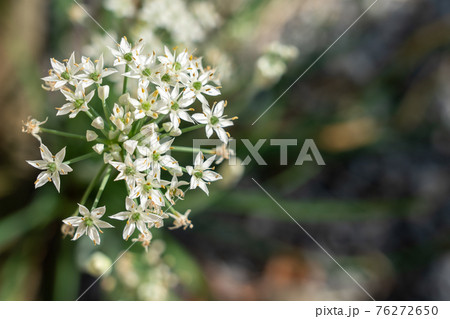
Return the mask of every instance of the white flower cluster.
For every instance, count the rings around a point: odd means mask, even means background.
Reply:
[[[165,47],[163,56],[144,52],[144,43],[142,39],[132,46],[124,36],[116,48],[110,48],[114,58],[114,67],[123,68],[123,93],[111,95],[119,98],[114,103],[110,103],[110,86],[102,84],[104,79],[119,70],[105,67],[102,55],[95,61],[83,56],[80,63],[76,63],[74,54],[67,60],[60,62],[51,58],[52,68],[44,79],[47,89],[62,92],[67,102],[57,109],[57,115],[74,118],[82,112],[91,118],[93,129],[87,130],[85,137],[40,127],[45,123],[30,119],[25,125],[24,131],[32,134],[41,141],[38,133],[45,132],[70,137],[80,137],[95,144],[93,148],[95,152],[64,162],[65,148],[55,156],[41,143],[42,161],[27,161],[31,165],[44,171],[38,177],[34,186],[39,187],[52,180],[59,192],[61,175],[73,171],[68,165],[96,154],[103,155],[104,165],[94,181],[98,182],[103,174],[103,179],[91,210],[87,210],[83,201],[74,215],[62,221],[69,227],[77,227],[73,241],[86,234],[97,244],[101,243],[98,231],[113,226],[99,219],[105,214],[105,207],[96,207],[110,174],[116,170],[118,174],[114,181],[125,180],[128,195],[125,199],[126,210],[109,217],[127,222],[122,233],[126,241],[137,229],[140,234],[133,240],[142,242],[147,247],[152,237],[150,231],[152,227],[162,227],[166,218],[174,218],[174,228],[187,228],[193,226],[188,218],[189,211],[183,215],[172,208],[175,202],[184,197],[183,185],[189,185],[190,189],[200,188],[208,195],[207,184],[222,178],[211,166],[216,156],[205,157],[201,151],[190,149],[191,153],[198,152],[192,166],[183,166],[170,155],[170,151],[186,151],[186,147],[173,146],[175,138],[186,132],[204,128],[209,139],[214,133],[226,145],[230,136],[224,129],[234,124],[224,115],[225,101],[213,102],[212,107],[207,99],[220,95],[219,80],[212,69],[203,67],[201,58],[192,57],[186,49],[180,52]],[[137,92],[127,92],[128,80],[136,82]],[[103,110],[96,110],[93,106],[96,92]],[[184,174],[190,175],[190,181],[181,180]],[[215,154],[215,150],[206,150],[210,154]]]

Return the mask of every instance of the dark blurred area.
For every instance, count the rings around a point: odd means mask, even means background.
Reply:
[[[198,19],[200,27],[194,34],[181,34],[162,22],[143,22],[141,14],[157,10],[163,2],[155,0],[82,1],[86,9],[112,34],[137,38],[140,33],[150,46],[162,44],[187,46],[219,68],[223,78],[223,97],[228,99],[229,113],[240,117],[230,132],[238,141],[237,155],[242,161],[248,154],[239,139],[268,139],[259,152],[268,164],[260,167],[253,161],[246,167],[222,165],[223,183],[213,188],[209,197],[197,191],[187,193],[178,210],[192,208],[193,230],[156,230],[149,254],[137,245],[125,253],[105,276],[83,296],[83,300],[370,300],[369,296],[254,183],[255,178],[376,300],[450,300],[450,18],[450,2],[445,0],[380,0],[252,126],[257,118],[374,2],[350,0],[233,0],[228,3],[217,1],[174,1],[166,11],[186,12],[186,24],[197,16],[212,17],[209,21]],[[61,220],[72,213],[98,163],[74,164],[74,173],[64,178],[61,195],[49,185],[34,191],[36,171],[24,161],[38,157],[38,142],[29,135],[21,133],[22,122],[30,115],[62,130],[78,130],[77,126],[55,116],[54,107],[61,103],[55,95],[42,89],[40,78],[46,75],[50,57],[63,59],[75,50],[78,57],[104,46],[105,33],[72,1],[9,0],[0,2],[0,77],[1,81],[0,172],[0,300],[76,300],[130,245],[120,239],[121,228],[106,234],[101,246],[95,247],[87,241],[72,242],[60,234]],[[322,166],[310,162],[294,166],[304,139],[314,139],[326,164]],[[124,190],[112,183],[106,189],[104,202],[114,211],[122,210]],[[298,139],[298,145],[288,147],[288,165],[280,165],[280,147],[270,146],[269,139]],[[43,136],[54,149],[66,145],[73,156],[84,147],[52,136]]]

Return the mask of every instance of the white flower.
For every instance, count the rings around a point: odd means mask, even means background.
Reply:
[[[123,107],[118,105],[119,104],[115,104],[113,108],[113,113],[110,117],[111,122],[121,131],[127,134],[130,130],[134,120],[133,120],[131,112],[125,112]]]
[[[144,43],[141,39],[133,48],[125,36],[121,40],[120,45],[118,45],[118,50],[111,48],[110,49],[112,53],[116,58],[114,62],[114,66],[126,64],[130,64],[135,63],[136,59],[141,53],[143,49]]]
[[[200,74],[196,68],[191,74],[187,81],[183,81],[187,88],[184,95],[188,98],[193,95],[201,102],[204,104],[210,105],[206,99],[203,95],[204,94],[211,96],[215,96],[220,95],[219,89],[211,85],[207,84],[210,81],[211,71],[206,72],[200,75]]]
[[[66,99],[69,103],[64,104],[61,108],[57,108],[58,112],[57,111],[57,116],[64,115],[70,113],[69,118],[75,118],[80,111],[85,112],[89,110],[88,104],[94,96],[95,91],[91,91],[87,96],[85,93],[84,87],[82,85],[78,85],[73,93],[70,89],[65,89],[61,90]]]
[[[195,100],[195,95],[185,96],[181,93],[179,93],[179,86],[177,83],[171,92],[166,88],[159,87],[157,88],[166,107],[160,110],[163,114],[169,112],[170,119],[174,130],[178,129],[180,123],[180,119],[189,122],[194,123],[193,121],[187,112],[188,111],[187,107],[193,104]]]
[[[138,152],[144,157],[136,159],[136,167],[138,171],[145,171],[149,169],[151,170],[154,177],[159,180],[161,167],[168,169],[169,168],[174,169],[178,167],[178,163],[171,155],[162,155],[171,149],[170,148],[173,141],[173,139],[169,141],[162,144],[159,143],[157,135],[153,135],[153,136],[149,138],[149,147],[143,146],[137,146]]]
[[[181,199],[185,198],[184,197],[184,192],[179,188],[180,186],[189,185],[189,183],[185,181],[178,181],[178,179],[176,175],[175,174],[172,178],[170,185],[167,190],[165,194],[165,196],[173,206],[175,203],[174,198]]]
[[[60,89],[67,84],[75,85],[76,81],[74,77],[81,68],[82,67],[75,62],[75,56],[73,51],[68,61],[65,64],[60,62],[53,58],[49,60],[53,69],[49,71],[49,76],[42,78],[42,80],[52,83],[52,87],[55,89]]]
[[[151,176],[147,176],[147,178],[138,180],[136,186],[130,194],[130,198],[134,199],[139,197],[141,205],[147,209],[149,203],[153,206],[151,207],[160,206],[158,207],[165,206],[163,196],[160,190],[162,188],[169,183],[166,181],[159,181]]]
[[[41,137],[38,135],[41,131],[40,129],[40,125],[44,124],[47,122],[48,118],[41,122],[31,118],[32,117],[28,117],[27,122],[22,122],[24,126],[22,128],[22,132],[30,134],[34,136],[38,141],[42,143]]]
[[[209,192],[206,184],[223,178],[217,173],[208,168],[213,162],[215,158],[215,155],[210,157],[204,162],[204,156],[202,152],[199,152],[196,157],[194,163],[194,167],[188,166],[185,168],[190,176],[191,174],[190,189],[194,189],[198,187],[202,189],[209,196]]]
[[[40,149],[42,160],[31,161],[27,161],[27,163],[38,169],[45,170],[39,174],[35,182],[35,188],[41,187],[48,182],[53,182],[59,193],[60,189],[60,174],[65,175],[70,172],[72,172],[72,168],[63,162],[65,155],[65,147],[61,150],[54,156],[52,154],[44,144],[41,144]]]
[[[94,209],[90,212],[84,205],[78,204],[79,208],[79,211],[82,216],[75,216],[64,219],[62,222],[70,226],[78,227],[76,232],[72,240],[76,240],[85,234],[96,244],[100,244],[100,237],[98,231],[102,234],[101,228],[114,228],[112,225],[104,221],[99,220],[104,214],[106,209],[105,206]]]
[[[137,120],[145,117],[146,116],[156,119],[158,116],[159,108],[160,110],[161,101],[157,100],[158,95],[158,91],[154,91],[150,96],[147,91],[144,87],[139,87],[137,93],[138,99],[130,98],[129,101],[135,109],[134,114],[134,118]]]
[[[101,54],[100,58],[96,61],[96,65],[92,62],[90,58],[82,57],[83,71],[85,74],[76,77],[81,80],[84,87],[88,87],[94,83],[101,84],[104,78],[118,71],[112,68],[104,68],[104,61],[103,54]]]
[[[100,116],[96,118],[92,121],[91,126],[93,126],[93,127],[101,130],[104,129],[104,122],[103,120]]]
[[[169,49],[165,46],[164,50],[166,54],[163,56],[159,56],[158,59],[163,65],[165,67],[165,71],[176,77],[178,79],[180,76],[187,81],[187,77],[186,73],[190,65],[189,55],[187,49],[186,49],[176,57],[176,51],[172,54]]]
[[[109,217],[118,220],[127,220],[127,223],[123,231],[123,239],[126,240],[131,236],[136,228],[143,234],[147,233],[148,231],[146,224],[151,224],[159,221],[163,218],[160,216],[149,212],[141,205],[137,205],[131,198],[127,197],[126,200],[126,207],[127,211],[124,211],[111,216]]]
[[[137,178],[138,179],[142,179],[143,175],[139,173],[129,154],[127,154],[123,163],[121,162],[110,161],[110,164],[120,172],[118,176],[115,179],[115,181],[124,179],[131,190],[135,187]]]
[[[228,136],[226,131],[222,128],[232,126],[233,124],[232,120],[228,119],[223,115],[224,109],[226,105],[224,101],[221,101],[214,105],[212,111],[208,106],[204,104],[202,106],[203,113],[197,113],[191,116],[199,123],[202,124],[206,124],[206,134],[208,138],[213,134],[213,130],[215,131],[220,140],[226,144],[228,143]]]
[[[185,214],[181,214],[177,212],[177,215],[171,214],[173,213],[168,213],[169,216],[173,218],[174,218],[174,226],[168,228],[171,229],[169,230],[176,229],[183,227],[183,228],[185,231],[188,227],[192,229],[193,227],[192,223],[191,222],[188,218],[189,215],[191,211],[190,209],[186,211]]]
[[[140,55],[136,58],[135,65],[130,65],[130,71],[123,74],[125,76],[132,78],[139,79],[141,84],[145,87],[147,87],[149,83],[155,79],[155,75],[159,71],[161,67],[156,63],[156,56],[154,51],[152,54],[146,55]]]

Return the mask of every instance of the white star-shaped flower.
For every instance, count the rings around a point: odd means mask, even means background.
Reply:
[[[215,155],[211,156],[205,162],[203,153],[199,152],[196,157],[194,163],[194,167],[188,166],[185,168],[190,176],[191,174],[190,189],[194,189],[198,187],[202,189],[208,196],[210,194],[207,187],[207,183],[222,179],[221,175],[213,171],[209,168],[215,159]]]
[[[142,179],[143,178],[143,174],[139,173],[137,169],[129,154],[127,154],[123,163],[122,162],[110,161],[109,163],[115,168],[119,171],[119,175],[115,178],[115,181],[120,180],[125,180],[130,189],[132,189],[135,187],[137,178],[138,179]]]
[[[186,81],[182,79],[184,83],[187,87],[184,93],[186,98],[190,98],[193,94],[202,104],[209,104],[204,95],[215,96],[220,95],[220,90],[217,88],[207,83],[210,81],[210,71],[200,74],[196,68],[190,75]]]
[[[60,89],[67,84],[75,85],[76,83],[75,76],[82,67],[75,62],[75,56],[74,51],[70,57],[65,64],[60,62],[53,58],[49,60],[53,68],[49,72],[49,76],[42,78],[42,80],[52,83],[52,87],[55,89]]]
[[[85,234],[97,245],[101,243],[99,232],[102,233],[101,228],[115,228],[110,224],[99,219],[104,215],[106,209],[105,206],[94,209],[90,212],[85,206],[79,204],[79,211],[82,216],[75,216],[64,219],[62,222],[70,226],[78,227],[76,232],[72,240],[76,240]]]
[[[186,109],[195,102],[195,95],[185,96],[179,92],[179,86],[177,83],[170,93],[169,88],[157,87],[157,88],[165,107],[161,109],[161,113],[166,114],[169,112],[169,114],[173,129],[178,129],[181,119],[188,122],[194,123],[187,111],[191,109]]]
[[[138,180],[136,186],[130,194],[130,198],[134,199],[138,197],[140,198],[140,202],[142,206],[146,208],[151,204],[152,207],[158,206],[160,207],[165,205],[162,193],[161,193],[160,189],[166,186],[169,182],[163,180],[159,181],[148,174],[147,178]]]
[[[109,217],[118,220],[127,220],[127,223],[123,231],[123,239],[126,240],[131,236],[136,228],[141,232],[139,233],[146,234],[148,231],[147,224],[151,225],[156,222],[160,222],[163,218],[160,216],[149,212],[141,205],[137,205],[131,198],[127,197],[126,200],[126,207],[127,211],[124,211],[111,216]]]
[[[140,86],[137,93],[138,99],[130,98],[129,101],[135,109],[134,114],[134,118],[137,120],[143,118],[147,116],[155,119],[158,118],[161,105],[161,101],[157,99],[158,95],[158,91],[155,91],[150,95],[145,87]]]
[[[81,111],[85,112],[89,110],[87,103],[91,101],[96,91],[92,91],[86,96],[85,91],[83,85],[77,85],[74,92],[68,89],[62,89],[61,91],[66,98],[66,100],[69,102],[65,104],[60,108],[57,108],[58,112],[57,111],[57,116],[65,115],[69,113],[69,118],[75,118],[78,114]]]
[[[101,84],[104,78],[118,71],[113,68],[104,68],[104,59],[102,53],[95,65],[91,59],[86,57],[82,57],[83,71],[85,74],[76,77],[81,80],[84,87],[88,87],[94,83]]]
[[[149,138],[148,146],[137,146],[138,151],[143,157],[136,159],[136,167],[138,171],[145,171],[151,169],[153,177],[159,180],[161,168],[170,169],[176,169],[179,167],[178,163],[172,156],[168,155],[163,155],[169,150],[172,143],[173,139],[161,144],[158,140],[158,136],[156,134]]]
[[[137,56],[135,63],[130,65],[130,71],[123,74],[125,76],[131,78],[139,79],[139,82],[142,86],[147,87],[149,83],[153,81],[156,75],[160,70],[161,66],[156,63],[156,56],[154,51],[153,53],[146,55],[141,55]]]
[[[203,113],[197,113],[191,116],[199,123],[202,124],[206,124],[206,134],[208,138],[213,134],[213,131],[215,131],[217,135],[222,142],[226,144],[228,143],[228,136],[226,132],[223,128],[228,127],[233,125],[232,120],[226,118],[223,114],[225,105],[226,105],[224,101],[221,101],[214,105],[212,111],[205,103],[202,106]]]
[[[134,63],[139,55],[141,54],[143,49],[144,43],[141,39],[133,48],[128,41],[126,37],[123,37],[117,50],[110,47],[111,52],[116,58],[114,62],[114,66],[126,64],[130,65]]]
[[[164,48],[165,54],[164,56],[159,56],[158,59],[164,67],[166,72],[170,74],[179,80],[184,79],[182,80],[187,80],[187,72],[190,66],[189,55],[187,49],[186,49],[177,56],[175,49],[173,55],[170,50],[166,47]]]
[[[65,155],[65,147],[61,150],[54,156],[52,154],[44,144],[40,144],[40,151],[42,160],[31,161],[27,161],[27,163],[38,169],[45,170],[39,174],[35,182],[35,188],[41,187],[48,182],[53,182],[59,193],[60,189],[60,174],[65,175],[72,171],[72,168],[63,162]]]

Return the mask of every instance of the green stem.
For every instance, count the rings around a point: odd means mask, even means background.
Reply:
[[[105,176],[103,178],[93,204],[91,210],[95,209],[101,197],[104,190],[109,179],[111,174],[111,166],[108,166],[106,170]]]
[[[171,150],[175,151],[186,152],[195,153],[202,152],[206,154],[215,154],[215,150],[206,149],[196,148],[187,147],[181,146],[173,146],[172,145]]]
[[[207,125],[205,124],[200,124],[196,125],[182,129],[181,132],[184,133],[192,131],[198,129],[203,128]],[[160,136],[162,138],[164,137],[169,136],[169,133],[165,133]]]
[[[125,75],[123,83],[123,87],[122,94],[125,94],[127,90],[128,77],[126,76]],[[123,73],[127,73],[129,70],[129,65],[127,64],[125,68],[125,72]]]
[[[86,140],[86,137],[82,135],[74,134],[60,131],[46,128],[40,127],[40,129],[42,132],[56,135],[61,136]]]
[[[96,155],[99,155],[95,152],[92,152],[85,154],[74,158],[70,160],[64,161],[65,164],[69,165],[83,160],[87,159]]]
[[[107,164],[104,164],[93,179],[92,179],[84,193],[81,199],[79,204],[83,206],[86,202],[89,196],[95,185],[98,181],[106,168],[107,168]],[[76,212],[72,215],[74,216],[78,215],[78,207],[75,211]]]
[[[173,204],[170,203],[164,195],[163,197],[164,199],[166,204],[168,207],[168,208],[174,215],[179,216],[180,214],[173,208]]]

